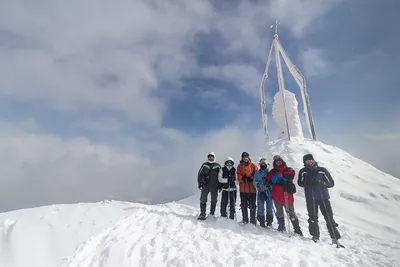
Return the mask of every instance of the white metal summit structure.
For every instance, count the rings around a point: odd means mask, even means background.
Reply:
[[[273,48],[274,48],[275,53],[278,81],[279,89],[282,95],[283,105],[285,115],[286,131],[290,141],[289,121],[288,120],[286,103],[285,98],[285,84],[284,82],[280,55],[281,55],[292,76],[300,88],[306,120],[308,125],[309,132],[313,140],[316,140],[316,136],[314,124],[312,116],[311,109],[306,87],[306,82],[304,76],[300,72],[296,66],[292,63],[287,54],[283,48],[278,38],[277,28],[278,26],[278,21],[276,21],[275,25],[275,32],[274,36],[267,61],[264,73],[261,81],[260,88],[261,107],[262,113],[262,118],[265,137],[266,141],[270,140],[267,127],[267,119],[266,104],[264,92],[264,85],[265,81],[268,77],[268,72],[272,54]]]

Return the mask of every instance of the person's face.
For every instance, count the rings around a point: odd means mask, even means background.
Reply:
[[[214,161],[214,156],[210,155],[209,154],[208,159],[211,163],[212,162]]]
[[[250,160],[249,157],[243,157],[243,159],[242,157],[243,161],[247,163],[251,161]]]
[[[306,165],[310,165],[311,166],[313,164],[313,160],[311,159],[306,159],[305,161]]]
[[[233,162],[229,160],[230,161],[228,161],[224,164],[227,166],[233,166]]]
[[[282,159],[278,158],[280,159],[276,159],[275,162],[275,163],[277,166],[281,166],[282,164]]]

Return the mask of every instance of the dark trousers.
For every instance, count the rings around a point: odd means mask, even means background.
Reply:
[[[329,200],[315,200],[311,198],[306,198],[306,202],[309,219],[308,218],[309,228],[309,233],[313,236],[319,238],[320,234],[318,223],[318,206],[326,222],[326,224],[329,234],[332,239],[340,239],[341,236],[337,228],[338,225],[333,218],[333,213],[331,205]]]
[[[220,212],[222,217],[227,217],[227,212],[226,210],[229,202],[229,217],[230,219],[234,219],[235,211],[235,207],[237,196],[237,192],[236,190],[230,191],[224,191],[223,189],[221,197],[221,201]]]
[[[217,203],[218,193],[218,187],[203,186],[201,190],[200,199],[200,203],[204,203],[203,204],[207,203],[209,193],[210,195],[211,193],[211,204],[215,204]]]
[[[256,212],[256,197],[257,199],[256,193],[242,193],[241,191],[240,196],[241,202],[241,206],[243,221],[245,223],[249,223],[248,208],[250,209],[250,223],[255,224],[256,224],[255,216]]]

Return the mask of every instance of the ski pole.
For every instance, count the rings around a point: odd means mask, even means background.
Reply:
[[[275,215],[277,221],[278,221],[278,217],[276,212],[275,209],[274,204],[273,202],[272,208],[273,212]]]
[[[230,184],[228,179],[228,193],[227,191],[228,196],[228,200],[229,214],[230,214],[231,205],[230,198]]]
[[[340,247],[340,244],[337,238],[336,239],[336,235],[334,229],[333,222],[333,218],[331,218],[329,212],[326,207],[325,200],[324,201],[322,190],[320,190],[321,197],[324,208],[328,219],[328,222],[330,225],[332,233],[336,242],[337,247]],[[333,210],[332,212],[332,217],[333,215]]]
[[[234,193],[232,194],[233,196],[233,200],[235,200],[234,207],[235,205],[234,216],[234,221],[237,222],[236,207],[237,209],[236,205],[237,191],[238,190],[234,190]],[[236,197],[235,195],[236,193]]]

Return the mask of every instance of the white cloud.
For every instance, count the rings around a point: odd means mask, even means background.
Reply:
[[[299,58],[302,63],[304,70],[305,75],[308,77],[316,76],[320,76],[324,75],[328,73],[332,70],[332,64],[328,59],[327,61],[326,55],[322,49],[314,48],[307,48],[309,49],[302,50],[300,53]]]
[[[155,96],[164,82],[178,82],[181,77],[192,72],[196,65],[194,55],[186,50],[196,32],[205,29],[211,6],[206,2],[188,1],[168,2],[161,4],[157,2],[127,1],[112,3],[105,1],[70,1],[66,3],[58,1],[44,1],[34,6],[27,1],[14,1],[0,4],[0,23],[2,27],[1,34],[8,45],[0,47],[0,72],[3,77],[0,81],[0,93],[8,95],[20,100],[36,101],[53,109],[79,114],[87,112],[97,112],[104,109],[113,112],[119,112],[131,121],[142,122],[152,125],[160,125],[167,99]],[[21,10],[27,11],[21,15]]]
[[[397,163],[400,158],[400,150],[398,149],[400,146],[400,132],[399,131],[395,132],[385,132],[374,134],[369,134],[365,135],[365,140],[355,141],[356,145],[355,149],[360,158],[364,159],[380,169],[390,173],[396,177],[400,178],[400,165]],[[356,146],[359,145],[360,147]]]
[[[74,125],[79,128],[82,129],[86,130],[90,132],[103,132],[121,133],[127,128],[123,123],[122,121],[117,119],[113,117],[109,117],[105,116],[104,117],[94,118],[82,118],[80,121],[79,119],[74,121],[73,124]]]
[[[228,9],[217,11],[206,1],[185,0],[173,1],[128,1],[109,2],[104,0],[74,1],[67,2],[44,0],[36,2],[18,0],[0,3],[0,74],[0,95],[2,99],[20,102],[48,112],[58,111],[73,121],[70,125],[120,138],[115,146],[96,143],[81,137],[65,139],[55,135],[40,133],[41,118],[35,117],[21,123],[0,125],[0,159],[3,166],[0,170],[0,211],[46,204],[101,200],[105,198],[159,202],[185,197],[196,191],[196,177],[198,169],[209,151],[215,151],[220,162],[228,155],[237,161],[242,151],[248,151],[255,160],[263,150],[261,130],[256,132],[247,129],[247,125],[255,119],[242,112],[228,118],[234,126],[215,130],[209,129],[206,134],[190,135],[179,130],[162,127],[162,119],[171,97],[181,92],[182,78],[200,73],[232,82],[245,92],[257,98],[262,69],[258,70],[235,59],[245,54],[264,62],[271,36],[263,37],[276,13],[284,26],[297,25],[291,30],[298,36],[314,21],[322,17],[328,6],[312,5],[306,0],[307,8],[299,7],[303,1],[275,1],[253,4],[242,2],[237,6],[230,4]],[[221,54],[232,55],[232,61],[218,67],[212,66],[198,67],[194,35],[199,32],[207,32],[214,29],[219,30],[226,45]],[[135,123],[143,123],[147,126],[133,131]],[[218,90],[219,97],[226,93]]]
[[[378,141],[400,141],[400,132],[381,132],[383,133],[368,134],[366,135],[367,139]]]
[[[254,2],[242,1],[236,6],[229,4],[222,9],[219,17],[213,17],[212,27],[218,30],[226,46],[220,52],[223,54],[231,54],[244,53],[258,60],[267,58],[268,48],[271,42],[274,32],[270,27],[276,20],[280,20],[280,27],[285,27],[278,31],[284,35],[291,34],[297,38],[301,38],[307,36],[307,31],[313,28],[317,29],[316,24],[333,8],[344,0],[272,0],[268,1],[260,1]],[[286,29],[290,29],[289,33]]]
[[[295,33],[303,33],[306,26],[323,15],[335,1],[322,5],[320,0],[306,1],[272,1],[268,4],[261,2],[256,4],[244,3],[216,12],[207,1],[148,2],[123,0],[117,3],[110,3],[106,1],[71,1],[67,3],[45,0],[36,5],[31,5],[29,1],[19,0],[0,4],[0,23],[2,27],[0,34],[5,43],[0,49],[1,62],[0,71],[3,77],[0,81],[0,93],[19,100],[77,115],[106,111],[119,113],[127,119],[134,122],[143,122],[150,125],[161,125],[162,115],[168,103],[168,97],[179,89],[181,76],[196,74],[197,67],[196,58],[190,49],[196,33],[216,28],[228,45],[225,52],[232,53],[248,53],[259,60],[267,54],[265,45],[269,44],[271,35],[266,39],[262,37],[267,27],[265,22],[276,15],[284,14],[302,28],[295,28]],[[221,68],[222,78],[229,79],[235,78],[245,92],[256,95],[262,69],[257,70],[252,67],[235,63],[229,63]],[[163,82],[169,82],[175,85],[167,90],[163,90]]]
[[[259,87],[263,70],[257,71],[254,66],[242,64],[226,64],[228,65],[216,66],[209,66],[203,69],[203,74],[205,77],[209,77],[228,81],[235,85],[244,92],[255,97],[259,97]]]
[[[307,33],[307,31],[312,31],[317,28],[317,24],[319,19],[324,17],[330,10],[342,2],[344,0],[271,0],[268,4],[268,11],[271,17],[279,20],[281,25],[290,28],[294,36],[299,37],[305,36]],[[279,29],[278,32],[279,35]]]
[[[27,131],[19,127],[14,127],[3,123],[0,128],[0,158],[3,166],[0,170],[0,211],[56,203],[66,203],[88,201],[97,201],[110,198],[134,201],[149,201],[154,203],[183,198],[192,194],[196,191],[196,175],[201,163],[206,161],[206,156],[209,151],[215,151],[219,162],[223,162],[225,157],[230,156],[238,160],[242,151],[249,151],[256,158],[261,151],[256,150],[261,141],[260,132],[250,133],[231,127],[208,133],[204,136],[193,137],[174,129],[163,129],[159,132],[152,134],[159,138],[135,144],[136,150],[132,147],[122,150],[99,144],[94,143],[84,138],[77,138],[64,140],[56,136]],[[165,139],[158,143],[161,149],[151,158],[143,156],[149,144],[161,139]]]

